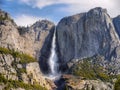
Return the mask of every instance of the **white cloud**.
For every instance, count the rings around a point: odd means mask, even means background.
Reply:
[[[118,2],[120,2],[119,0],[114,1],[116,0],[103,0],[105,1],[101,0],[82,0],[84,1],[80,1],[75,3],[69,3],[68,7],[66,8],[62,8],[59,10],[63,11],[71,13],[69,14],[74,14],[83,12],[87,12],[89,10],[93,8],[98,7],[106,8],[108,12],[110,15],[110,16],[114,17],[120,14],[120,8],[118,4]]]
[[[28,24],[28,26],[41,19],[43,18],[41,18],[28,15],[22,14],[23,15],[19,15],[14,18],[15,21],[17,25],[22,26],[27,26]]]
[[[41,8],[54,4],[56,4],[56,1],[54,0],[20,0],[21,3],[26,3],[24,4],[31,5],[33,7]]]
[[[69,4],[67,5],[72,4],[80,3],[80,1],[78,0],[68,0],[70,1],[66,0],[21,0],[19,1],[28,5],[31,5],[33,7],[42,8],[50,5],[59,4]]]
[[[28,5],[31,5],[32,7],[43,8],[50,5],[61,4],[65,4],[69,7],[64,8],[66,7],[59,9],[65,11],[66,11],[73,14],[74,13],[78,13],[87,11],[92,8],[97,7],[102,7],[107,9],[109,13],[113,16],[115,16],[119,14],[120,14],[120,8],[119,6],[120,0],[21,0],[19,1]]]

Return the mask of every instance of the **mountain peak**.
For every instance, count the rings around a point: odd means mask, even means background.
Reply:
[[[10,16],[7,12],[3,11],[0,9],[0,20],[10,19]]]
[[[120,18],[120,15],[116,16],[118,17],[114,17],[116,18]]]
[[[3,11],[0,9],[0,25],[10,25],[14,24],[12,25],[17,26],[15,22],[14,21],[7,12]]]
[[[39,28],[43,30],[49,30],[49,27],[50,29],[53,25],[54,27],[54,23],[48,20],[40,20],[36,22],[30,27],[33,28],[35,31],[38,27]]]
[[[107,10],[100,7],[95,7],[97,8],[94,8],[88,11],[87,14],[87,15],[91,17],[91,16],[100,17],[104,14],[107,14]]]
[[[103,7],[96,7],[92,9],[88,12],[94,12],[98,11],[99,12],[103,12],[107,13],[107,10],[102,8]]]

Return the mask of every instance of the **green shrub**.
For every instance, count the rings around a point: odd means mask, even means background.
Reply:
[[[8,19],[7,17],[0,16],[0,21]]]
[[[97,64],[93,63],[92,62],[90,58],[87,58],[77,63],[72,67],[72,71],[71,71],[73,75],[80,76],[81,76],[87,79],[99,79],[103,81],[109,81],[110,79],[109,75],[103,70],[103,67]]]
[[[10,54],[15,58],[20,58],[20,59],[19,63],[22,64],[26,64],[32,62],[36,62],[36,59],[31,56],[27,54],[23,54],[17,51],[7,49],[7,48],[0,47],[0,53],[5,54]]]
[[[20,68],[17,70],[21,73],[19,74],[23,73],[26,73],[26,69],[24,68]]]
[[[103,81],[109,81],[110,79],[110,77],[106,74],[102,72],[98,73],[98,78],[102,80]]]
[[[20,87],[25,89],[26,90],[47,90],[47,89],[39,85],[36,85],[26,84],[22,82],[13,80],[9,80],[8,82],[10,86],[11,85],[10,89],[11,88],[19,88]]]
[[[69,87],[67,86],[65,86],[64,90],[69,90]]]
[[[19,63],[24,64],[32,62],[36,62],[36,60],[32,57],[29,55],[25,54],[21,54],[19,58],[21,59]]]
[[[5,54],[10,54],[12,52],[10,50],[6,48],[0,47],[0,53]]]
[[[90,61],[85,60],[84,59],[82,63],[78,63],[78,64],[74,66],[73,71],[72,71],[74,75],[80,76],[84,77],[88,79],[95,79],[95,75],[96,75],[94,72],[94,71],[91,66],[89,62]]]
[[[23,88],[26,90],[48,90],[46,88],[36,84],[37,85],[25,84],[25,83],[21,81],[11,80],[7,80],[1,73],[0,76],[0,83],[3,83],[7,85],[5,86],[4,90],[10,90],[12,88],[20,88],[18,87]]]
[[[120,77],[115,83],[114,90],[120,90]]]
[[[5,83],[6,85],[7,81],[1,73],[0,76],[0,83]]]
[[[21,54],[18,52],[13,50],[12,49],[10,54],[14,57],[16,58],[20,58]]]

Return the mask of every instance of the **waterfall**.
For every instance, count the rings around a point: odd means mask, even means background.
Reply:
[[[55,28],[52,41],[51,49],[51,53],[49,59],[50,72],[51,70],[50,75],[50,76],[54,77],[53,76],[55,77],[58,73],[58,68],[59,64],[57,63],[58,59],[56,51],[56,26]]]

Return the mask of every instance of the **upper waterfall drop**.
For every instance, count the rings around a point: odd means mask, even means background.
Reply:
[[[58,73],[58,68],[59,64],[57,63],[58,59],[58,57],[56,51],[56,26],[55,28],[52,41],[51,49],[50,53],[51,52],[50,56],[48,61],[50,69],[50,75],[53,76],[57,75]]]

